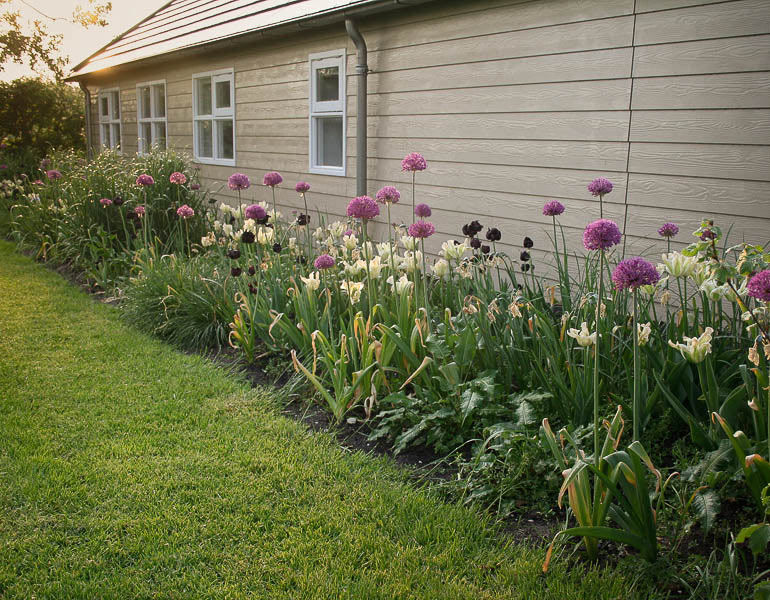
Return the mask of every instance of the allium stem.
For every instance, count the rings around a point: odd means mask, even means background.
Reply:
[[[369,316],[371,317],[373,310],[373,300],[372,285],[369,262],[370,260],[367,230],[368,218],[362,218],[362,232],[367,278],[367,292],[368,300]]]
[[[394,254],[394,248],[392,238],[392,227],[390,206],[391,202],[386,202],[388,221],[387,225],[389,242],[390,256],[389,254],[390,262],[390,268],[394,286],[396,281],[396,274]],[[400,294],[394,294],[396,306],[396,312],[399,313],[400,298]]]
[[[307,254],[307,260],[310,261],[312,254],[312,243],[311,230],[309,220],[309,214],[306,196],[306,192],[302,192],[302,196],[304,204],[305,211],[305,215],[307,219],[306,228]]]
[[[633,364],[634,368],[633,381],[633,441],[638,441],[640,436],[641,412],[641,400],[640,395],[641,391],[640,386],[641,381],[638,327],[638,291],[636,287],[633,290],[633,320],[632,324],[633,330]]]
[[[595,355],[593,379],[593,424],[594,446],[594,458],[596,467],[599,468],[600,461],[599,450],[599,386],[600,351],[601,333],[600,326],[601,312],[601,308],[603,296],[603,279],[604,257],[604,250],[600,248],[599,267],[599,280],[597,301],[595,313],[596,338],[595,349]]]
[[[429,306],[428,283],[428,277],[426,267],[426,261],[424,245],[424,239],[426,238],[421,238],[422,261],[423,265],[423,271],[422,275],[424,294],[424,299],[426,314],[426,318],[428,329],[430,331],[430,311]]]
[[[413,169],[412,174],[412,194],[413,208],[412,213],[413,225],[415,222],[416,218],[416,214],[415,209],[416,211],[415,190],[415,172]]]

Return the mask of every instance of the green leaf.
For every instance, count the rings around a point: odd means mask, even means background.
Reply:
[[[713,526],[720,511],[721,506],[719,498],[715,491],[709,489],[696,495],[692,504],[696,518],[699,519],[705,531],[708,532]]]

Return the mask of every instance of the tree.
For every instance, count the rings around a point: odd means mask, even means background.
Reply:
[[[108,25],[106,18],[112,7],[111,2],[99,4],[97,0],[89,0],[86,7],[77,5],[70,17],[55,17],[42,12],[24,0],[18,0],[34,11],[42,18],[24,22],[19,11],[10,9],[11,0],[0,0],[0,6],[7,6],[0,14],[0,33],[0,72],[4,70],[4,65],[11,61],[20,64],[28,63],[31,69],[40,73],[41,66],[51,72],[57,80],[62,78],[69,59],[59,54],[58,49],[63,36],[49,32],[46,22],[65,21],[78,24],[85,28]]]

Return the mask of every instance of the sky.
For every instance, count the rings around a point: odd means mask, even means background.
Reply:
[[[38,19],[47,24],[49,32],[63,34],[64,38],[61,47],[61,54],[70,58],[67,71],[110,41],[166,3],[166,0],[112,0],[112,10],[107,18],[109,25],[105,27],[92,27],[86,30],[81,27],[61,20],[51,21],[39,15],[30,5],[49,16],[58,18],[71,17],[73,11],[77,5],[88,6],[88,0],[26,0],[28,6],[18,0],[13,0],[8,4],[0,5],[0,10],[18,10],[22,16],[22,21]],[[8,63],[0,74],[0,80],[10,80],[24,76],[36,75],[26,66]]]

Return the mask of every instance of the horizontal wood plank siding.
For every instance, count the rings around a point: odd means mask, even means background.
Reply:
[[[616,187],[605,200],[605,214],[622,222],[628,210],[629,251],[656,253],[657,229],[662,221],[676,221],[682,228],[678,248],[705,216],[714,218],[726,229],[733,225],[731,240],[767,241],[770,230],[770,0],[481,0],[474,2],[449,0],[362,20],[360,25],[369,47],[368,145],[370,194],[386,184],[400,186],[406,201],[392,211],[395,220],[410,221],[410,176],[400,171],[400,159],[411,150],[425,154],[430,168],[417,176],[417,199],[430,203],[440,236],[459,238],[461,225],[474,217],[503,229],[502,248],[516,254],[524,234],[537,240],[533,256],[545,258],[550,220],[541,213],[543,202],[556,197],[568,207],[562,218],[568,243],[578,249],[584,224],[599,216],[598,204],[585,187],[596,176],[608,176]],[[308,174],[308,54],[346,47],[348,75],[355,73],[356,51],[339,24],[185,61],[100,81],[107,88],[119,83],[122,91],[125,151],[136,151],[136,82],[161,79],[167,82],[169,144],[188,153],[192,147],[192,74],[229,67],[235,71],[237,168],[201,165],[201,177],[224,200],[235,200],[224,184],[234,170],[245,172],[257,184],[266,170],[280,170],[286,183],[276,193],[283,214],[302,207],[292,185],[299,179],[311,182],[310,205],[333,218],[344,217],[346,203],[355,192],[356,119],[356,76],[347,79],[347,172],[345,178]],[[267,190],[255,184],[248,193],[250,199],[270,200]]]

